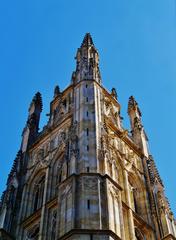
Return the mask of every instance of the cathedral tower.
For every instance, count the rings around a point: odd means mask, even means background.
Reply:
[[[134,97],[130,97],[128,105],[128,113],[130,118],[131,132],[123,128],[120,112],[121,107],[118,101],[117,93],[114,87],[110,93],[103,87],[100,73],[98,52],[94,45],[91,35],[87,32],[76,55],[76,68],[72,75],[71,84],[62,92],[57,85],[54,90],[54,96],[50,104],[49,122],[39,132],[39,122],[42,109],[42,101],[41,94],[37,93],[33,99],[29,109],[28,119],[22,135],[22,143],[8,178],[7,187],[2,196],[0,208],[0,239],[33,240],[137,240],[176,240],[176,224],[167,199],[164,193],[164,187],[153,158],[148,150],[148,140],[142,122],[142,114]]]

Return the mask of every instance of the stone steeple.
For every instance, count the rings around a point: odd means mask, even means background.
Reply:
[[[99,67],[99,57],[98,52],[95,47],[91,36],[90,33],[87,33],[84,38],[80,48],[78,48],[76,56],[76,64],[77,62],[75,74],[76,74],[76,81],[78,82],[82,80],[94,80],[98,82],[99,83],[101,83],[101,77]]]

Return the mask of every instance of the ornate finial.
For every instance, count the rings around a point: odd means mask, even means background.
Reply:
[[[88,47],[94,45],[93,42],[92,38],[90,34],[91,33],[86,33],[86,34],[81,45],[81,47],[85,47],[83,46]]]
[[[135,110],[137,110],[139,114],[140,118],[142,116],[141,112],[138,106],[138,104],[133,96],[130,96],[128,104],[128,113],[129,115],[131,110],[137,111]]]
[[[31,105],[34,104],[39,107],[40,111],[42,111],[43,106],[41,93],[39,92],[37,92],[33,98]]]
[[[60,93],[60,89],[58,85],[57,85],[54,90],[54,98],[55,98],[60,95],[61,91]]]
[[[113,97],[117,100],[118,98],[117,92],[115,88],[112,88],[111,93]]]

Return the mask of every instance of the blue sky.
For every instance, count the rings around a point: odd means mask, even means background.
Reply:
[[[133,94],[138,102],[143,114],[143,123],[149,138],[150,149],[165,185],[166,193],[170,201],[172,209],[176,215],[176,179],[175,174],[176,164],[175,153],[176,145],[175,140],[176,130],[176,35],[175,0],[91,0],[87,1],[77,0],[44,0],[16,1],[8,0],[0,2],[0,72],[1,92],[0,97],[1,109],[0,128],[1,126],[0,143],[1,152],[0,163],[0,193],[4,190],[7,177],[16,154],[20,146],[22,130],[25,124],[29,105],[34,93],[40,90],[43,96],[44,108],[41,121],[41,129],[47,120],[46,114],[49,110],[49,103],[52,99],[54,86],[58,84],[63,89],[70,83],[71,75],[76,66],[74,58],[77,49],[80,45],[85,33],[90,32],[100,55],[100,67],[104,86],[108,89],[116,87],[122,109],[122,114],[124,118],[124,127],[129,129],[129,120],[127,114],[127,107],[128,97]]]

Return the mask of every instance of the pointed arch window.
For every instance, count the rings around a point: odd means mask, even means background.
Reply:
[[[33,211],[35,211],[42,207],[43,201],[44,190],[45,182],[45,175],[44,175],[35,183],[34,192],[33,208]]]

